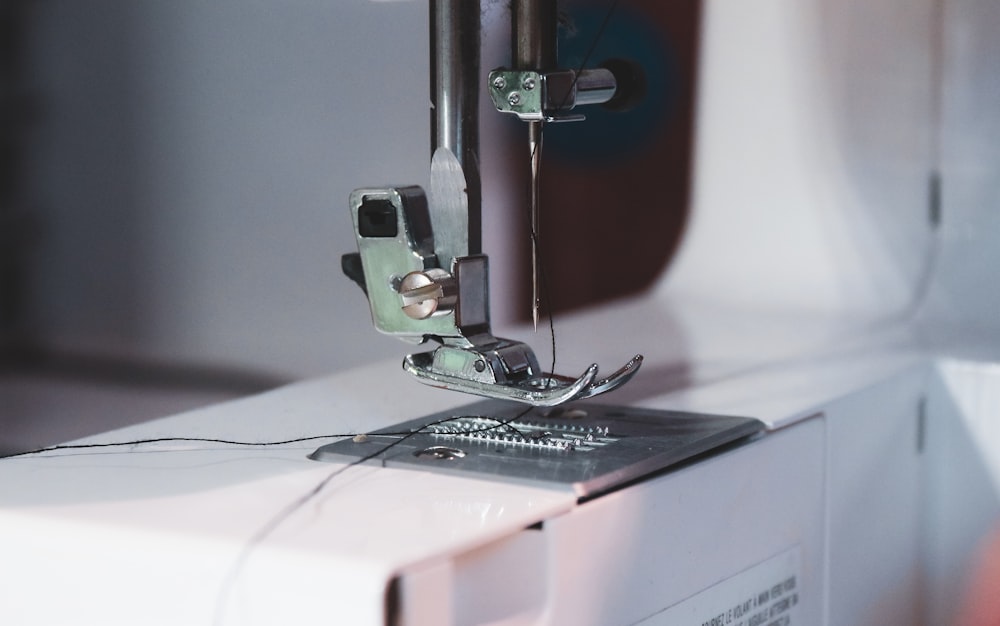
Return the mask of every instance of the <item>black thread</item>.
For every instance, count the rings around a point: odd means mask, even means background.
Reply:
[[[545,308],[548,321],[551,345],[551,360],[549,384],[553,381],[551,377],[555,374],[557,357],[556,338],[554,318],[549,296],[548,283],[546,278],[545,265],[537,232],[534,227],[530,209],[533,191],[529,182],[528,196],[529,200],[528,222],[531,243],[538,252],[536,261],[538,265],[538,271],[542,294],[541,300],[545,302]],[[604,17],[592,42],[578,67],[571,84],[558,108],[560,110],[566,105],[577,84],[578,80],[603,37],[609,23],[619,4],[619,0],[613,0],[610,5]],[[543,143],[544,137],[544,123],[539,127],[539,139],[534,146],[530,155],[529,165],[535,160],[536,152]]]
[[[0,460],[30,456],[35,456],[54,451],[112,448],[117,447],[131,447],[156,443],[175,442],[206,443],[251,447],[267,447],[285,445],[323,439],[344,438],[379,435],[386,436],[409,436],[417,433],[411,431],[404,432],[354,433],[326,434],[271,441],[245,441],[203,437],[162,437],[131,440],[116,442],[105,442],[78,444],[62,444],[0,455]],[[468,431],[470,433],[484,432],[498,428],[505,427],[522,436],[525,434],[510,424],[519,417],[511,420],[496,420],[497,424]],[[457,416],[444,419],[424,426],[425,427],[458,419]]]
[[[332,480],[349,469],[381,456],[399,444],[431,427],[459,419],[463,416],[453,416],[422,425],[419,429],[399,433],[387,432],[373,433],[374,436],[388,436],[399,435],[399,439],[383,446],[375,452],[355,460],[345,466],[337,468],[318,482],[308,491],[287,505],[257,530],[244,545],[221,585],[214,618],[214,624],[221,624],[225,614],[225,604],[242,570],[255,548],[265,540],[286,520],[321,493]],[[484,432],[502,427],[509,427],[520,433],[511,423],[521,418],[534,408],[530,406],[510,419],[505,420],[490,418],[497,422],[495,425],[469,430],[468,433]]]
[[[262,447],[284,445],[328,438],[351,437],[358,435],[354,434],[333,434],[310,436],[284,440],[260,442],[231,440],[215,438],[189,437],[164,437],[141,439],[127,441],[78,444],[62,444],[13,453],[0,455],[0,460],[8,459],[17,457],[32,456],[54,451],[88,449],[135,446],[155,443],[174,442],[214,443],[228,445]]]
[[[559,111],[566,105],[572,93],[573,94],[581,73],[585,68],[600,42],[609,23],[618,6],[619,0],[613,0],[599,27],[596,35],[578,67],[577,71],[569,88],[565,94],[564,98],[560,104]]]
[[[332,480],[346,471],[384,454],[393,448],[428,428],[459,419],[463,416],[453,416],[428,423],[415,430],[371,433],[351,433],[318,435],[271,441],[244,441],[205,437],[158,437],[115,442],[104,442],[80,444],[62,444],[0,456],[0,460],[30,456],[35,456],[54,451],[130,447],[167,442],[211,443],[238,446],[269,447],[332,438],[351,438],[363,435],[370,436],[399,436],[397,440],[384,445],[374,452],[332,471],[309,490],[284,507],[254,533],[241,550],[222,583],[215,611],[214,623],[221,624],[225,614],[225,604],[239,575],[255,548],[265,540],[285,521],[319,494]],[[511,424],[528,413],[534,408],[530,406],[507,420],[491,418],[496,424],[468,430],[467,434],[485,432],[501,428],[509,429],[522,436],[525,434]]]
[[[352,467],[360,465],[385,453],[419,431],[408,434],[395,441],[383,446],[375,452],[352,462],[342,467],[337,468],[317,483],[308,491],[287,505],[257,530],[245,544],[224,578],[219,591],[219,595],[215,610],[214,623],[221,624],[225,614],[225,604],[239,576],[255,548],[261,544],[286,520],[320,493],[335,478]]]

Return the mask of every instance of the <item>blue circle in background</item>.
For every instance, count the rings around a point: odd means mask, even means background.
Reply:
[[[545,148],[546,158],[553,158],[570,165],[596,166],[634,156],[654,143],[658,134],[678,107],[680,85],[676,58],[671,47],[640,12],[619,5],[586,65],[594,68],[610,58],[624,59],[639,64],[645,73],[646,95],[631,109],[619,112],[611,111],[599,105],[581,107],[572,111],[586,115],[586,121],[546,124]],[[559,63],[562,68],[578,69],[594,40],[607,13],[606,7],[578,6],[569,8],[570,26],[561,26],[559,34]]]

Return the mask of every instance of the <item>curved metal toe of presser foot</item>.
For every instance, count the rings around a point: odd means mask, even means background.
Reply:
[[[640,367],[643,357],[637,354],[621,368],[608,377],[597,379],[598,365],[593,363],[576,379],[554,374],[535,375],[508,381],[493,381],[468,377],[459,374],[444,372],[433,367],[433,352],[408,355],[404,360],[404,369],[414,375],[419,381],[429,385],[495,399],[516,401],[534,406],[551,407],[567,402],[591,397],[614,390],[628,382]]]
[[[637,372],[643,361],[643,355],[637,354],[619,369],[609,376],[593,382],[585,390],[585,394],[572,399],[581,399],[596,396],[614,390],[628,382]],[[596,370],[596,364],[590,366]]]

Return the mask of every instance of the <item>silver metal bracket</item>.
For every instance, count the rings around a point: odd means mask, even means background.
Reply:
[[[488,258],[484,255],[453,256],[456,247],[436,245],[437,231],[445,231],[450,222],[442,219],[434,230],[426,196],[419,186],[359,189],[351,195],[351,210],[358,246],[361,271],[360,281],[368,296],[374,324],[379,331],[412,343],[436,342],[442,344],[431,352],[412,354],[404,359],[403,368],[425,384],[496,399],[512,400],[536,406],[551,406],[608,392],[626,383],[638,370],[643,358],[638,354],[610,376],[598,379],[598,366],[594,363],[576,379],[543,372],[532,349],[524,343],[492,336],[490,327]],[[461,168],[451,164],[449,176],[461,176]]]
[[[584,115],[568,112],[578,106],[608,102],[615,96],[617,88],[616,78],[612,72],[603,68],[580,70],[562,70],[543,72],[531,70],[514,70],[499,68],[489,73],[489,93],[497,111],[516,115],[523,121],[559,122],[584,120]]]

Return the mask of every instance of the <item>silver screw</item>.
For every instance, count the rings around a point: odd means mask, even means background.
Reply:
[[[523,89],[530,91],[535,88],[535,79],[532,77],[526,77],[522,84]]]
[[[511,106],[515,106],[519,104],[521,100],[520,92],[511,92],[508,97],[508,101]]]
[[[503,90],[507,84],[505,78],[502,76],[497,76],[493,81],[493,87],[497,90]]]

